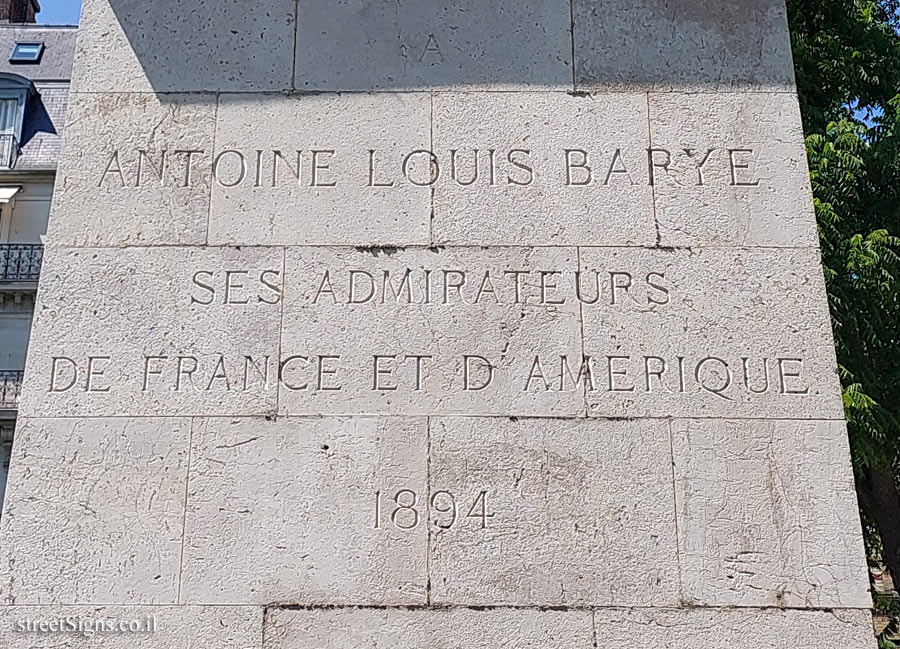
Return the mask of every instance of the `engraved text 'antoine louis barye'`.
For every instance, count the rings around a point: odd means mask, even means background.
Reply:
[[[288,184],[317,188],[332,188],[346,184],[374,188],[390,188],[406,182],[423,188],[445,182],[460,186],[531,186],[537,177],[555,178],[562,184],[573,187],[654,184],[670,177],[677,184],[704,186],[709,183],[738,187],[755,187],[760,184],[753,174],[757,153],[752,147],[694,149],[690,148],[649,148],[645,150],[618,148],[613,145],[598,151],[576,147],[560,149],[553,167],[539,168],[532,150],[527,148],[450,150],[438,153],[422,149],[390,154],[372,149],[354,155],[334,149],[288,150],[228,149],[211,154],[201,149],[111,151],[98,175],[98,185],[102,187],[141,187],[153,184],[178,187],[193,187],[199,178],[209,176],[221,187],[276,187]],[[355,158],[357,163],[345,165],[361,172],[357,178],[341,170],[344,159]]]

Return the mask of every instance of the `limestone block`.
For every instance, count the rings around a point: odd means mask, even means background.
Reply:
[[[535,355],[570,359],[575,367],[582,354],[578,307],[574,298],[575,249],[562,248],[428,248],[405,249],[289,248],[286,257],[285,298],[279,407],[281,414],[511,414],[572,415],[585,411],[582,390],[573,388],[564,394],[524,390]],[[563,294],[570,296],[566,304],[552,304]]]
[[[70,95],[64,147],[59,165],[52,217],[47,236],[52,244],[84,246],[176,244],[201,244],[205,242],[209,203],[213,135],[215,127],[215,99],[198,95],[111,94]]]
[[[434,236],[437,243],[481,245],[653,245],[656,240],[651,187],[648,174],[647,151],[649,140],[646,95],[608,93],[591,96],[573,96],[563,93],[447,93],[434,96],[434,151],[439,157],[441,177],[435,184],[434,209]]]
[[[176,601],[180,562],[190,429],[190,420],[181,418],[110,419],[106,418],[22,419],[17,430],[0,532],[4,549],[0,563],[0,604],[168,604]]]
[[[655,202],[661,244],[668,246],[815,246],[818,242],[798,103],[795,95],[786,93],[720,93],[716,94],[650,93],[651,144],[655,150]]]
[[[260,649],[262,645],[263,625],[263,609],[250,607],[124,606],[0,606],[3,623],[0,627],[0,645],[20,649],[78,649],[100,647],[105,649]]]
[[[296,88],[300,90],[424,90],[457,88],[521,89],[530,87],[572,89],[571,16],[567,0],[535,0],[528,2],[513,0],[454,0],[442,3],[413,0],[353,0],[331,4],[326,11],[314,0],[300,0],[296,60]]]
[[[784,0],[676,0],[573,0],[576,83],[578,89],[641,88],[680,91],[701,88],[724,90],[738,88],[780,90],[790,90],[795,86]]]
[[[548,611],[501,609],[476,610],[459,608],[455,609],[421,610],[387,609],[288,610],[274,609],[267,614],[264,649],[342,649],[365,646],[374,649],[428,649],[439,646],[449,649],[496,649],[512,646],[522,649],[589,649],[593,646],[590,611]]]
[[[685,598],[694,605],[820,607],[870,607],[868,573],[861,536],[846,531],[860,529],[860,524],[844,422],[677,420],[672,424],[681,558]]]
[[[114,92],[275,91],[291,89],[297,0],[268,0],[250,5],[240,0],[185,0],[153,2],[135,2],[131,0],[84,0],[73,74],[73,88],[80,92]]]
[[[21,412],[37,416],[208,415],[270,414],[275,412],[283,249],[171,248],[49,249],[44,264]]]
[[[583,305],[585,350],[590,359],[592,381],[585,381],[590,414],[607,417],[637,416],[676,417],[843,418],[843,414],[819,254],[816,249],[696,249],[692,250],[580,249],[584,297],[594,298],[599,283],[602,298],[592,305]],[[547,381],[532,381],[532,390],[559,390],[562,369],[549,358],[542,369]]]
[[[376,94],[275,96],[271,95],[221,95],[218,115],[210,223],[210,243],[248,245],[279,244],[428,245],[432,196],[429,187],[417,185],[430,175],[426,158],[410,153],[429,149],[431,104],[428,94]]]
[[[679,600],[679,580],[668,426],[663,420],[618,421],[537,419],[437,418],[431,422],[431,599],[438,604],[576,606],[676,606]]]
[[[426,422],[424,418],[324,418],[236,419],[216,418],[195,421],[186,524],[182,600],[190,603],[411,604],[424,604],[426,587],[425,518],[404,511],[392,516],[389,497],[403,490],[402,503],[413,497],[426,498]]]
[[[635,638],[640,638],[642,644],[663,649],[707,649],[717,647],[727,647],[731,649],[793,649],[806,646],[811,649],[829,649],[833,647],[844,647],[850,649],[875,649],[876,644],[872,631],[871,615],[868,611],[854,610],[816,611],[784,610],[712,609],[668,610],[633,609],[629,610],[596,610],[595,615],[595,627],[598,646],[610,649],[632,649],[635,645]]]

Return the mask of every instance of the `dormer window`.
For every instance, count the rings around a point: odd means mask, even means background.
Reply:
[[[35,64],[40,63],[41,58],[44,51],[45,47],[43,42],[17,42],[10,58],[10,62],[16,64]]]
[[[29,98],[36,94],[36,90],[30,81],[21,76],[7,73],[0,73],[0,169],[14,169],[18,156],[20,147],[26,104]]]

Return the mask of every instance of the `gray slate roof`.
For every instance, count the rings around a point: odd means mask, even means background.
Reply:
[[[22,151],[15,169],[21,171],[55,170],[58,161],[66,112],[77,31],[77,26],[0,25],[0,72],[16,74],[31,80],[40,96],[31,98],[26,105],[21,144]],[[39,64],[13,64],[8,61],[16,42],[39,42],[45,43],[45,50]]]
[[[0,72],[17,74],[34,81],[70,81],[78,27],[72,26],[21,25],[0,25]],[[39,64],[13,64],[8,61],[16,42],[34,42],[41,41],[45,43],[45,50]]]
[[[63,84],[57,83],[50,84],[34,83],[39,95],[30,99],[26,106],[22,132],[21,153],[16,166],[17,171],[56,170],[62,141],[69,91],[68,83]]]

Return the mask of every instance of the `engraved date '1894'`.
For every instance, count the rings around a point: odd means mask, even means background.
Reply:
[[[400,489],[391,496],[378,491],[374,494],[374,528],[394,527],[403,530],[411,530],[416,528],[425,520],[435,516],[431,522],[438,529],[447,530],[469,524],[481,529],[487,528],[489,522],[497,514],[489,512],[487,491],[481,489],[474,497],[458,495],[446,490],[437,490],[423,503],[418,492],[411,489]]]

